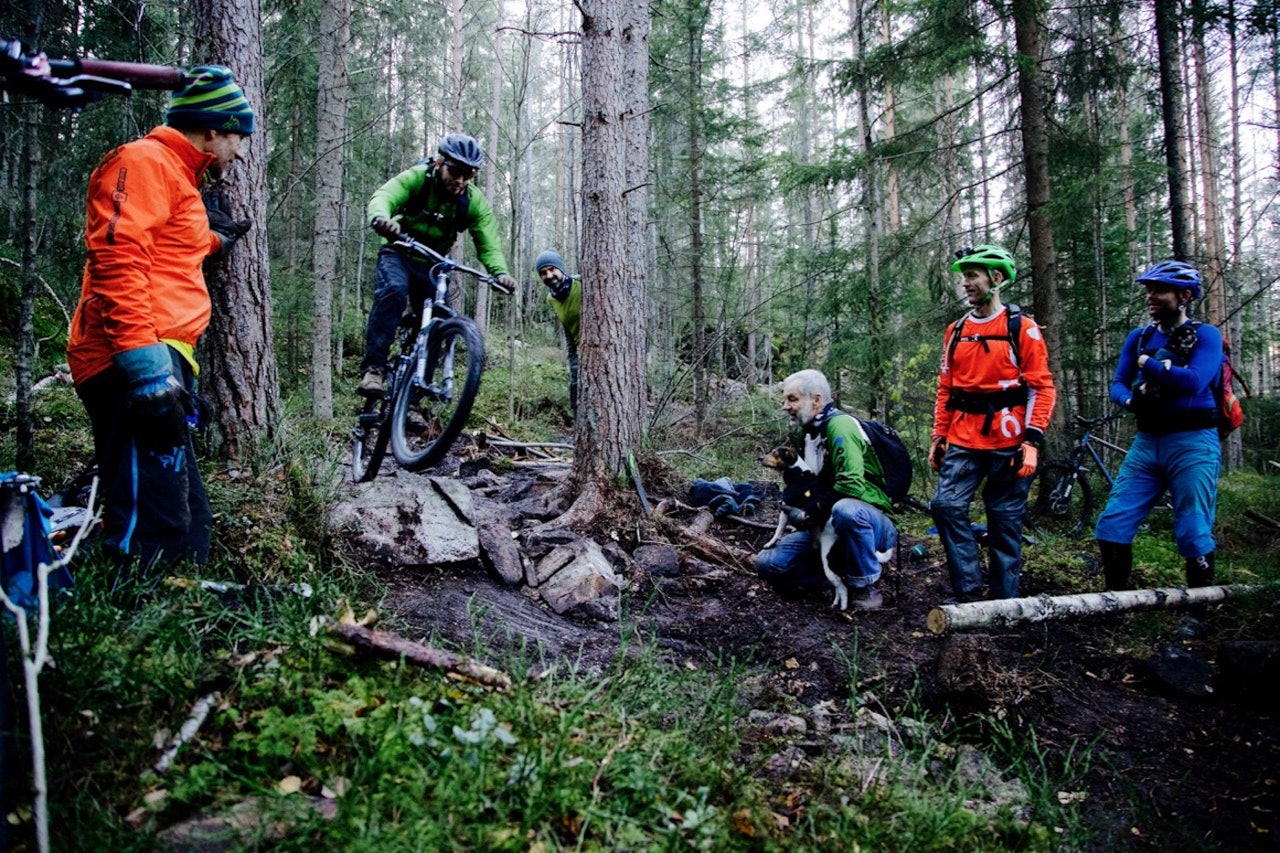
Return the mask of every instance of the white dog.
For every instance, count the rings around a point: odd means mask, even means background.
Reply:
[[[763,547],[770,548],[781,539],[789,522],[798,528],[811,528],[817,532],[821,563],[825,576],[835,590],[833,605],[845,611],[848,604],[848,588],[839,575],[829,567],[829,554],[836,541],[836,534],[831,522],[832,492],[820,484],[818,476],[794,450],[781,445],[763,456],[760,461],[763,466],[781,471],[784,483],[781,501],[783,506],[774,535]]]

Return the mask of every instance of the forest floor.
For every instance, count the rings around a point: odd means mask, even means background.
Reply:
[[[1180,613],[1131,614],[934,636],[926,627],[926,614],[950,594],[937,538],[903,537],[901,565],[891,565],[881,582],[886,606],[874,612],[836,612],[825,594],[786,600],[756,578],[748,565],[706,561],[673,540],[683,557],[675,577],[632,576],[621,623],[575,622],[557,616],[525,591],[505,586],[478,564],[444,571],[402,571],[391,577],[386,606],[410,636],[430,636],[470,649],[478,632],[495,646],[538,648],[544,666],[568,665],[581,672],[604,671],[620,652],[649,644],[683,666],[716,667],[735,660],[755,682],[754,703],[775,708],[826,704],[851,717],[855,698],[892,717],[922,715],[978,746],[989,745],[1000,730],[1035,740],[1031,751],[1051,772],[1067,763],[1088,767],[1073,789],[1057,795],[1081,814],[1093,849],[1280,850],[1280,685],[1262,682],[1247,691],[1214,690],[1218,644],[1229,639],[1280,640],[1280,614],[1274,606],[1242,617],[1225,606],[1202,613],[1193,632]],[[627,507],[601,515],[586,536],[618,542],[626,551],[664,537],[629,500]],[[708,535],[743,552],[755,553],[771,532],[718,519]],[[683,499],[687,484],[663,481],[661,473],[648,483],[650,500]],[[1054,588],[1028,571],[1022,578],[1023,595],[1082,591]],[[909,548],[924,543],[928,555],[912,560]],[[758,517],[772,518],[768,503]]]

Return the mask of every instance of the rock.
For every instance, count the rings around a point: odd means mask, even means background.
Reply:
[[[536,586],[543,599],[555,612],[563,615],[575,611],[584,616],[612,621],[617,619],[617,595],[621,585],[609,562],[598,545],[587,539],[576,538],[570,542],[556,547],[533,567],[533,575],[529,580],[531,586]]]
[[[800,769],[804,760],[804,751],[798,747],[789,747],[784,750],[769,757],[764,763],[759,772],[763,777],[776,782],[783,781]]]
[[[1207,699],[1213,695],[1213,672],[1209,663],[1191,652],[1174,644],[1169,643],[1161,646],[1146,662],[1151,674],[1163,685],[1177,694],[1192,698]]]
[[[510,585],[518,584],[525,578],[525,569],[520,550],[515,540],[509,523],[499,508],[488,502],[478,502],[476,508],[476,525],[480,549],[486,562],[504,582]]]
[[[678,575],[680,566],[679,554],[673,546],[665,544],[651,544],[638,546],[632,555],[639,569],[650,575],[661,577],[673,577]]]
[[[314,813],[327,820],[335,819],[338,809],[337,801],[310,796],[302,798],[288,797],[268,801],[253,797],[214,815],[200,815],[160,831],[156,837],[158,849],[203,853],[218,853],[255,847],[265,842],[279,842],[289,836],[296,825],[308,822]]]
[[[332,528],[343,533],[361,552],[386,565],[413,566],[460,562],[477,559],[480,552],[478,535],[474,525],[474,508],[470,491],[458,481],[445,478],[406,475],[392,478],[382,478],[353,488],[351,498],[336,505],[330,518]]]
[[[1263,707],[1274,707],[1280,690],[1280,641],[1254,640],[1228,640],[1221,643],[1217,654],[1218,670],[1218,683],[1225,696]]]

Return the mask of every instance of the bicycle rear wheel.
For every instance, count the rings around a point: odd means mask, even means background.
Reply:
[[[1086,476],[1065,463],[1053,462],[1040,467],[1031,484],[1026,511],[1026,526],[1033,531],[1060,536],[1075,537],[1085,531],[1092,520],[1093,500],[1091,487]]]
[[[391,419],[391,448],[398,463],[407,470],[418,471],[438,463],[446,454],[464,427],[478,393],[484,358],[482,338],[478,329],[470,319],[457,317],[438,322],[431,331],[423,383],[418,383],[409,368],[397,392]]]
[[[376,477],[385,456],[390,435],[388,416],[391,410],[391,402],[385,398],[365,400],[356,425],[352,430],[351,473],[353,482],[370,482]]]

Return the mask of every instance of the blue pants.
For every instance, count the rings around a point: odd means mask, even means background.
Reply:
[[[1215,428],[1158,435],[1139,432],[1125,457],[1106,505],[1096,524],[1095,538],[1124,545],[1132,543],[1139,527],[1167,488],[1171,495],[1174,515],[1174,534],[1179,554],[1185,557],[1196,557],[1214,552],[1216,546],[1212,533],[1216,512],[1217,482],[1221,466],[1221,445]]]
[[[883,566],[876,553],[887,554],[896,548],[898,535],[892,521],[878,508],[857,499],[845,498],[836,502],[832,510],[831,520],[837,539],[829,557],[832,569],[843,578],[851,589],[867,588],[879,581]],[[822,570],[816,532],[806,530],[792,533],[784,537],[774,546],[757,555],[755,567],[758,575],[774,586],[795,589],[825,589],[829,585]]]
[[[100,478],[104,537],[107,549],[127,558],[139,557],[144,565],[150,565],[158,559],[173,562],[186,559],[196,563],[207,563],[211,537],[212,516],[189,431],[183,444],[161,452],[138,447],[126,407],[127,387],[124,375],[113,366],[76,387],[90,417]],[[195,381],[189,363],[170,347],[173,372],[190,392]]]
[[[372,370],[382,371],[387,363],[389,351],[399,325],[411,298],[415,311],[419,312],[431,286],[428,264],[413,261],[394,249],[384,247],[378,254],[375,271],[375,293],[366,328],[365,350],[361,366],[361,373]]]
[[[1031,478],[1019,478],[1011,463],[1018,449],[974,450],[952,446],[947,450],[939,471],[939,481],[931,509],[946,556],[953,593],[962,598],[980,598],[983,587],[982,564],[974,531],[969,520],[970,507],[980,484],[985,480],[982,496],[987,518],[989,569],[988,575],[989,597],[995,599],[1018,597],[1021,565],[1021,533]]]

